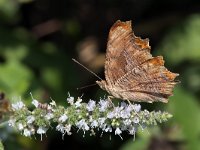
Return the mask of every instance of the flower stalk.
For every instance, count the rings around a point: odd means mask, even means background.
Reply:
[[[68,103],[67,107],[57,105],[55,101],[50,102],[50,104],[42,104],[37,100],[32,97],[32,104],[36,107],[32,110],[29,110],[25,104],[21,100],[14,104],[12,104],[12,114],[9,121],[9,126],[16,128],[21,134],[27,137],[30,137],[36,134],[41,135],[41,141],[42,139],[42,135],[46,133],[49,128],[53,128],[52,123],[56,124],[55,130],[60,131],[64,138],[64,134],[71,135],[72,133],[71,128],[75,126],[77,130],[83,130],[83,132],[90,131],[91,135],[95,135],[95,129],[100,130],[103,132],[113,132],[122,138],[121,135],[124,132],[128,132],[128,134],[135,135],[139,128],[143,129],[148,127],[153,126],[166,121],[172,117],[172,115],[166,112],[156,111],[149,112],[148,110],[141,110],[141,104],[128,104],[123,101],[116,107],[110,100],[106,99],[102,99],[98,102],[91,100],[87,103],[82,102],[82,98],[79,97],[76,101],[74,97],[69,96],[66,101]]]

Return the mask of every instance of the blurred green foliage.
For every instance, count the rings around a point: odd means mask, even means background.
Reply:
[[[18,14],[17,13],[19,8],[19,4],[18,1],[6,0],[2,0],[0,1],[0,5],[1,19],[3,19],[5,21],[10,21],[14,19],[16,18],[14,17],[18,17]]]
[[[178,124],[182,133],[182,138],[187,141],[188,141],[187,149],[198,149],[200,146],[199,138],[200,130],[200,111],[198,102],[196,97],[195,97],[191,94],[182,88],[181,87],[177,87],[174,93],[176,93],[175,94],[171,100],[173,100],[172,101],[169,106],[169,110],[174,114],[174,119],[172,124]],[[179,135],[178,132],[174,131],[173,135],[175,136]]]
[[[13,101],[20,96],[30,105],[31,100],[29,92],[32,92],[35,98],[44,102],[50,100],[49,96],[64,105],[68,90],[74,96],[79,96],[84,92],[76,91],[76,88],[89,83],[94,83],[95,79],[91,77],[89,73],[81,72],[82,69],[73,64],[70,58],[76,58],[77,52],[76,47],[85,37],[93,35],[100,41],[102,52],[105,52],[106,40],[110,26],[118,19],[127,20],[133,19],[135,31],[140,24],[152,24],[142,30],[149,31],[146,38],[150,37],[150,45],[152,45],[154,55],[163,55],[166,65],[169,70],[181,74],[178,78],[182,83],[175,87],[174,95],[167,104],[143,105],[145,107],[158,110],[161,108],[173,114],[173,119],[168,123],[155,129],[149,129],[149,134],[145,131],[139,133],[136,137],[135,141],[125,135],[124,141],[118,141],[119,137],[114,137],[111,142],[103,136],[92,141],[90,137],[85,139],[86,145],[84,145],[80,136],[66,137],[68,141],[68,147],[82,145],[77,148],[87,147],[88,149],[94,146],[100,149],[107,143],[107,149],[116,149],[127,150],[132,149],[143,150],[160,148],[161,149],[200,150],[200,87],[200,12],[194,12],[189,9],[190,13],[184,9],[199,6],[194,2],[171,1],[159,3],[153,0],[148,2],[142,1],[126,1],[122,4],[119,0],[107,2],[105,1],[95,3],[78,1],[49,1],[13,0],[0,0],[0,91],[6,92],[6,97]],[[44,142],[40,142],[33,139],[26,138],[14,133],[7,129],[0,127],[0,138],[4,139],[5,149],[40,149],[54,148],[50,146],[53,142],[54,136],[59,136],[49,132],[49,135]],[[34,31],[34,27],[44,22],[55,18],[60,20],[62,24],[57,31],[53,33],[49,33],[43,37],[37,37]],[[94,98],[96,95],[105,94],[90,88],[91,92],[85,92],[86,97]],[[163,24],[163,18],[168,18],[163,35],[158,37],[160,31],[158,26]],[[181,17],[171,21],[170,14]],[[6,138],[1,136],[8,131]],[[166,8],[174,9],[175,11],[171,12]],[[159,139],[162,144],[152,139]],[[157,20],[152,17],[158,15]],[[180,10],[180,15],[175,13]],[[169,25],[172,21],[174,24]],[[60,135],[60,142],[62,140]]]
[[[199,104],[200,80],[200,32],[200,14],[195,14],[190,16],[180,23],[169,32],[164,39],[158,48],[157,53],[162,54],[166,59],[166,63],[173,68],[177,68],[179,70],[180,76],[179,78],[182,82],[179,86],[175,88],[174,95],[171,100],[168,106],[170,111],[175,116],[172,122],[172,126],[179,126],[179,129],[174,131],[172,135],[179,140],[180,136],[183,141],[187,141],[187,144],[185,145],[186,149],[190,150],[196,150],[200,148],[200,143],[199,139],[200,131],[200,108]]]
[[[2,142],[0,140],[0,150],[3,150],[4,148]]]
[[[185,19],[185,21],[177,25],[178,26],[173,28],[163,40],[162,43],[159,48],[162,49],[164,57],[165,57],[170,60],[170,64],[175,65],[180,65],[178,64],[185,62],[183,61],[199,62],[200,60],[200,43],[199,45],[200,39],[200,16],[199,14],[195,14]]]

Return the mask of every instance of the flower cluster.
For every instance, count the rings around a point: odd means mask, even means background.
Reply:
[[[98,102],[91,100],[87,103],[83,103],[80,97],[75,101],[74,97],[69,96],[67,99],[68,106],[66,108],[62,106],[57,106],[54,100],[49,104],[42,104],[37,100],[33,98],[32,103],[35,108],[30,111],[22,101],[12,104],[12,108],[13,114],[9,121],[9,126],[14,127],[19,131],[25,136],[29,137],[33,135],[37,134],[41,135],[41,141],[42,139],[42,135],[46,133],[49,128],[54,128],[50,125],[53,123],[57,123],[55,129],[60,132],[61,132],[64,137],[65,134],[70,135],[72,134],[71,128],[75,127],[79,130],[81,130],[85,133],[87,130],[94,134],[95,130],[94,129],[100,130],[103,132],[113,132],[121,137],[121,133],[125,131],[134,136],[138,129],[139,128],[143,129],[149,126],[156,125],[165,121],[166,121],[173,116],[166,112],[162,112],[160,111],[156,112],[154,111],[150,112],[146,110],[141,110],[141,104],[128,104],[123,101],[117,107],[108,99],[102,99]]]

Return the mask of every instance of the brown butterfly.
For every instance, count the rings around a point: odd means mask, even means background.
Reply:
[[[111,28],[109,34],[107,46],[105,66],[105,76],[106,80],[96,81],[99,86],[113,96],[124,100],[128,100],[136,102],[148,102],[150,103],[158,101],[166,103],[168,102],[168,98],[173,95],[172,91],[174,87],[178,82],[173,80],[180,74],[169,72],[164,66],[164,61],[162,56],[153,57],[150,53],[149,39],[142,39],[134,35],[131,25],[131,21],[122,22],[118,20]]]

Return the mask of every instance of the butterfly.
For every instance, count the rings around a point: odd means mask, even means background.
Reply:
[[[164,61],[162,56],[153,57],[150,53],[151,48],[149,45],[149,39],[142,39],[134,35],[131,24],[131,21],[121,22],[119,19],[111,28],[109,33],[107,45],[105,65],[105,80],[97,81],[96,82],[101,88],[116,98],[136,102],[146,102],[150,103],[155,102],[160,102],[167,103],[169,96],[172,96],[173,88],[180,81],[175,81],[175,78],[180,74],[170,72],[166,69],[164,65]]]

